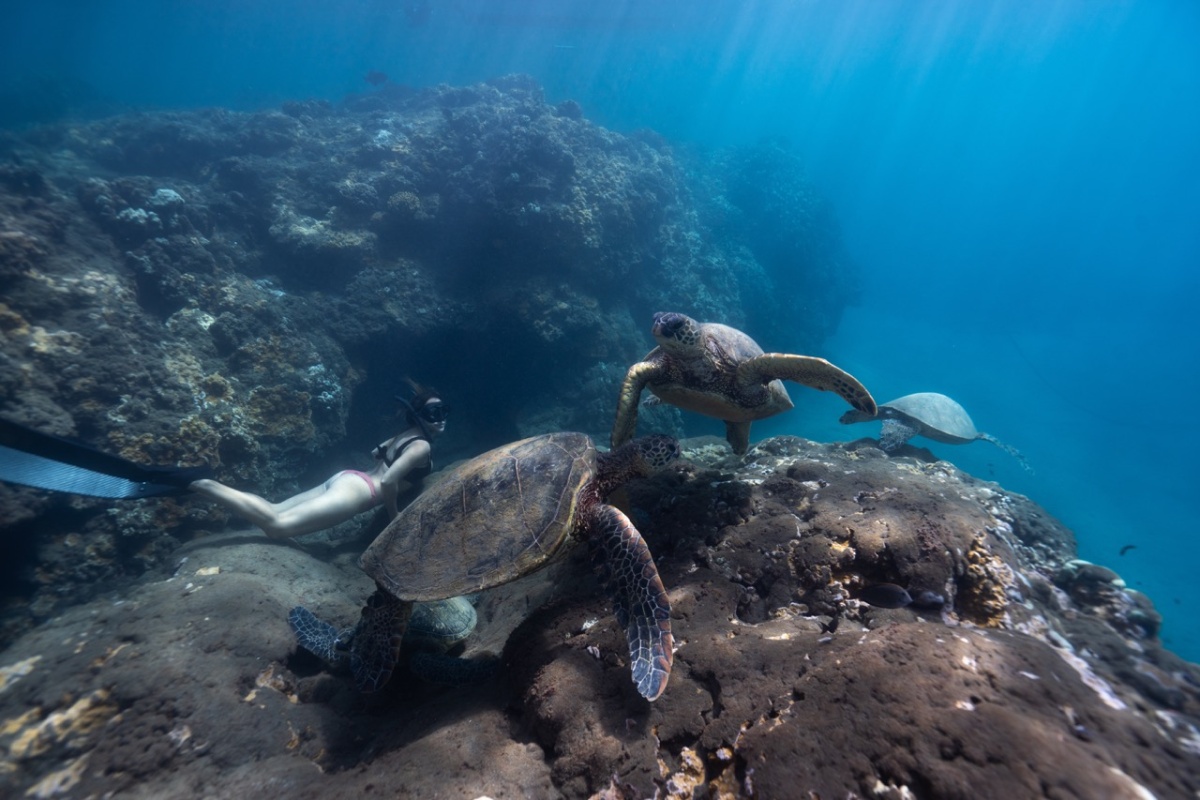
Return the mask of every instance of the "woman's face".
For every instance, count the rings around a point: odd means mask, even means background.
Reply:
[[[448,409],[440,398],[432,397],[422,406],[418,414],[427,429],[431,432],[437,434],[444,432],[448,413]]]

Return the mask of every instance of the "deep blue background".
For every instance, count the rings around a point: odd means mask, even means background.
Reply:
[[[264,107],[289,99],[363,92],[365,72],[379,69],[401,84],[464,83],[517,71],[534,74],[552,100],[576,98],[591,119],[619,130],[651,127],[673,140],[723,146],[782,135],[803,155],[817,184],[836,203],[848,247],[867,278],[867,292],[822,353],[861,377],[881,400],[924,389],[952,394],[970,410],[978,426],[1022,449],[1038,471],[1033,477],[988,444],[930,447],[970,471],[1033,497],[1075,530],[1083,557],[1112,567],[1153,598],[1168,620],[1163,638],[1183,656],[1200,661],[1195,504],[1196,419],[1200,227],[1200,5],[1194,2],[901,2],[897,0],[829,0],[825,2],[465,1],[429,2],[80,2],[9,2],[0,36],[0,90],[11,113],[50,116],[67,107]],[[839,427],[837,400],[797,389],[798,411],[756,427],[756,435],[795,433],[824,440],[875,433],[873,426]]]

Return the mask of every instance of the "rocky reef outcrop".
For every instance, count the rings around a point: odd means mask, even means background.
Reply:
[[[530,78],[512,76],[477,85],[413,91],[391,85],[340,104],[293,102],[259,114],[209,110],[132,114],[0,135],[0,415],[148,464],[213,466],[225,482],[277,499],[312,485],[341,468],[362,466],[374,444],[394,433],[394,401],[406,375],[439,387],[456,410],[441,451],[468,455],[521,436],[566,428],[606,436],[623,371],[654,345],[647,332],[653,311],[673,308],[746,328],[775,349],[805,351],[829,331],[857,285],[824,203],[807,183],[795,157],[768,143],[741,154],[680,155],[654,134],[623,135],[598,127],[572,102],[548,104]],[[106,504],[0,485],[0,515],[16,543],[14,557],[0,570],[10,609],[0,639],[69,602],[163,564],[175,545],[228,524],[225,514],[201,502]],[[681,416],[664,406],[646,417],[654,429],[682,433]],[[765,164],[776,174],[777,189],[759,188]]]
[[[689,440],[680,463],[628,488],[627,506],[652,548],[672,601],[677,651],[668,689],[654,704],[641,699],[630,680],[624,639],[583,555],[477,597],[480,626],[466,654],[500,654],[502,667],[490,682],[444,688],[401,674],[381,696],[364,702],[348,681],[295,647],[285,615],[296,602],[349,622],[372,587],[355,565],[363,540],[327,546],[270,541],[256,533],[218,535],[184,545],[172,575],[72,609],[16,641],[0,662],[0,789],[42,796],[225,797],[267,794],[299,797],[416,796],[426,797],[787,798],[1186,797],[1200,790],[1200,670],[1161,648],[1153,605],[1108,569],[1076,560],[1072,534],[1029,500],[939,462],[885,455],[868,441],[827,445],[784,436],[762,442],[742,462],[719,439]],[[877,608],[860,599],[882,583],[897,584],[921,601],[901,608]]]
[[[42,797],[364,797],[814,798],[1181,797],[1200,793],[1200,670],[1162,647],[1154,604],[1105,566],[1078,560],[1072,534],[1032,502],[906,446],[889,457],[868,440],[834,445],[781,436],[735,459],[722,439],[688,439],[680,462],[625,489],[620,501],[646,537],[671,597],[677,652],[667,693],[651,705],[631,685],[624,639],[582,554],[475,598],[480,625],[464,653],[500,659],[494,679],[443,688],[404,672],[370,700],[295,644],[286,613],[297,603],[350,623],[372,587],[355,562],[381,520],[357,520],[303,541],[269,541],[197,497],[108,502],[0,485],[6,557],[0,568],[0,794]],[[671,308],[742,327],[772,349],[814,353],[857,287],[828,205],[807,182],[798,159],[775,142],[712,155],[678,151],[651,133],[623,136],[590,123],[577,103],[548,104],[530,79],[513,76],[474,86],[412,91],[390,85],[340,105],[301,101],[251,115],[212,110],[128,115],[0,135],[0,415],[146,464],[214,467],[221,479],[276,499],[368,460],[371,446],[395,432],[393,396],[407,375],[439,387],[455,410],[439,464],[532,433],[575,428],[605,439],[623,371],[648,350],[650,313]],[[645,428],[683,434],[680,414],[660,405],[642,415]]]

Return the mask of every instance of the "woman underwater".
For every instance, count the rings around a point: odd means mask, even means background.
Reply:
[[[404,406],[408,428],[374,448],[375,465],[369,471],[349,470],[340,471],[318,486],[277,503],[272,503],[257,495],[232,488],[214,480],[205,478],[191,482],[188,487],[191,491],[214,500],[259,527],[271,538],[288,538],[329,528],[381,504],[385,504],[390,518],[398,513],[396,501],[402,487],[416,484],[432,471],[431,444],[445,429],[448,410],[437,391],[408,381],[415,392],[411,402],[396,397]]]

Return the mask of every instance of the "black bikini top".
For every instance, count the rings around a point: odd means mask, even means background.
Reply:
[[[430,442],[427,438],[419,435],[414,435],[392,449],[390,459],[389,454],[388,442],[384,442],[375,448],[373,454],[377,460],[383,460],[387,467],[392,466],[405,450],[416,441]],[[405,481],[416,482],[432,473],[432,458],[430,457],[425,464],[417,467],[404,476]]]

